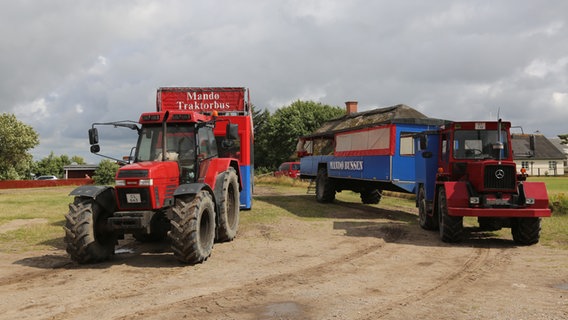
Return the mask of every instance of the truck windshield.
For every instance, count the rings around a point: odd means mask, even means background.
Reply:
[[[506,131],[502,131],[500,132],[503,148],[499,148],[497,130],[458,130],[454,132],[453,154],[455,159],[498,159],[501,153],[501,158],[505,158],[508,154],[508,148]]]
[[[180,124],[168,124],[166,138],[166,152],[165,160],[184,162],[195,162],[195,134],[193,126],[189,126]],[[139,137],[136,157],[136,161],[161,161],[164,159],[162,146],[163,142],[161,125],[144,126]]]

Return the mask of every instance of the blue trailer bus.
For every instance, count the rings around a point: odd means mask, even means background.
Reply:
[[[416,189],[414,134],[437,129],[448,121],[429,118],[409,106],[398,105],[391,107],[375,109],[370,111],[347,114],[340,118],[329,121],[314,133],[300,138],[297,149],[300,160],[300,178],[311,179],[315,184],[316,199],[320,202],[332,202],[335,198],[335,194],[344,190],[349,190],[360,193],[362,203],[378,204],[383,190],[411,193],[415,193]]]

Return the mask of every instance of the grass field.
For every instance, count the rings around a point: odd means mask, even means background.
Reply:
[[[63,236],[64,215],[68,210],[68,204],[73,200],[68,195],[74,187],[54,187],[50,188],[0,190],[0,252],[21,252],[37,250],[64,249]],[[568,213],[554,212],[552,217],[543,219],[541,237],[541,243],[547,246],[568,249]],[[255,196],[255,202],[252,210],[242,217],[241,222],[244,225],[257,222],[268,222],[281,216],[291,214],[280,207],[272,205],[262,199],[262,196]],[[541,178],[530,178],[530,181],[542,181],[546,183],[551,202],[559,202],[568,199],[568,178],[543,177]],[[268,177],[256,182],[260,184],[267,185],[276,188],[279,194],[305,192],[308,186],[308,182],[289,179],[277,179]],[[326,204],[321,204],[309,198],[307,200],[294,203],[311,218],[323,217]],[[379,205],[384,207],[415,208],[414,200],[388,196],[384,196]],[[359,195],[351,192],[343,192],[337,195],[340,201],[360,203]],[[509,237],[510,229],[505,229],[501,231],[504,237]],[[36,223],[27,223],[23,220],[32,220]],[[284,195],[282,201],[288,201]]]

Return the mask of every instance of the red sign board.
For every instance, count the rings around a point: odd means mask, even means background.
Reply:
[[[159,88],[157,92],[157,111],[170,110],[206,111],[231,112],[241,112],[246,111],[245,98],[246,89],[237,87],[214,87],[210,88],[174,87],[167,87],[165,88]]]

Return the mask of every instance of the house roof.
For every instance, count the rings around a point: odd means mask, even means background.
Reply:
[[[512,142],[512,147],[514,155],[514,159],[524,159],[547,160],[562,160],[566,159],[566,155],[561,151],[548,139],[544,135],[536,134],[511,134]],[[534,144],[534,153],[531,149],[531,137],[535,137],[532,143]]]
[[[311,134],[304,136],[304,138],[325,137],[330,137],[334,134],[340,132],[365,128],[386,124],[395,123],[405,123],[431,125],[441,125],[449,123],[449,121],[438,119],[430,118],[409,106],[402,104],[394,106],[374,109],[368,111],[351,113],[338,118],[327,121],[318,129]]]

